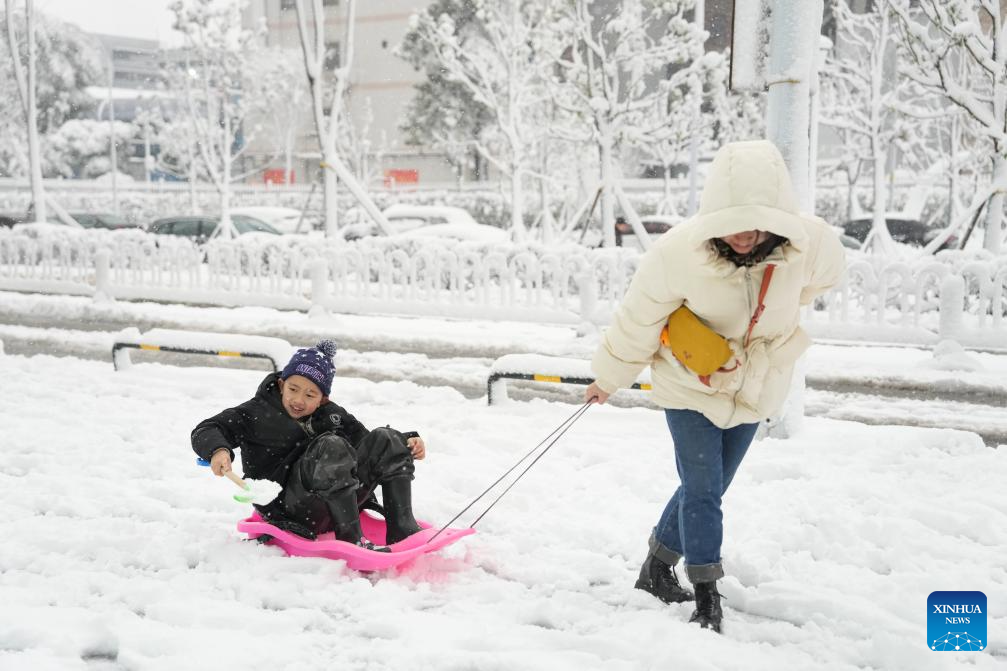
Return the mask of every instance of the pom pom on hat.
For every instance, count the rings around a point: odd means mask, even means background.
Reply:
[[[314,347],[328,357],[331,361],[336,356],[337,350],[337,345],[333,340],[327,339],[323,339]]]
[[[299,375],[310,380],[318,386],[324,396],[328,396],[331,390],[331,386],[335,373],[333,359],[337,352],[337,347],[334,341],[325,338],[312,348],[299,349],[293,356],[281,373],[280,377],[283,381],[293,375]]]

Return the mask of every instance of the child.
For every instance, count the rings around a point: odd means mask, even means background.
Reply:
[[[391,545],[421,530],[411,511],[411,482],[414,470],[413,460],[425,458],[425,442],[414,432],[404,434],[388,427],[368,431],[355,417],[328,399],[334,374],[335,343],[325,339],[312,348],[297,350],[282,372],[269,374],[260,384],[254,398],[197,424],[191,435],[193,450],[209,463],[215,476],[230,471],[235,449],[241,449],[245,477],[273,480],[283,488],[271,503],[255,506],[268,523],[308,538],[333,530],[337,539],[371,549],[377,548],[362,536],[358,509],[370,500],[378,483],[382,486],[383,511],[387,525],[386,544]]]

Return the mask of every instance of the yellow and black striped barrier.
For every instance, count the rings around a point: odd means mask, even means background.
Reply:
[[[511,372],[502,372],[494,371],[489,375],[487,385],[487,392],[488,404],[493,405],[493,389],[494,383],[502,379],[508,379],[539,382],[569,384],[586,386],[594,382],[594,378],[571,376],[549,375],[531,373]],[[651,390],[651,385],[644,383],[635,383],[629,388],[647,391]]]
[[[148,351],[211,355],[225,357],[236,357],[265,359],[270,362],[275,372],[279,371],[281,364],[273,356],[259,352],[248,352],[161,345],[148,343],[114,342],[112,349],[112,357],[115,370],[119,370],[119,360],[115,354],[120,350],[126,348]]]

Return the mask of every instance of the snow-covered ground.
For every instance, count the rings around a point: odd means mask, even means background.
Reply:
[[[670,441],[661,414],[642,408],[593,407],[481,524],[480,533],[399,571],[367,576],[348,571],[339,561],[287,558],[275,549],[242,542],[233,525],[248,509],[230,500],[231,485],[195,465],[187,435],[196,421],[250,396],[262,374],[254,371],[140,364],[117,374],[107,361],[9,355],[0,357],[0,425],[0,669],[628,669],[889,669],[1002,668],[1007,657],[1007,577],[1002,564],[1007,544],[1006,452],[985,447],[973,434],[958,431],[868,426],[813,418],[796,440],[756,442],[726,499],[726,633],[719,637],[687,623],[689,606],[666,606],[632,587],[650,528],[677,482]],[[415,505],[425,519],[443,523],[574,409],[570,405],[540,401],[488,406],[448,388],[340,377],[332,395],[370,425],[387,423],[424,432],[430,455],[418,468]],[[980,653],[932,653],[926,646],[926,600],[934,590],[981,590],[989,597],[989,649]]]

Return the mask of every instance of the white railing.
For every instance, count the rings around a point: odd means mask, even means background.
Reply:
[[[631,249],[587,249],[579,246],[495,245],[437,240],[373,238],[338,245],[324,239],[289,236],[267,240],[214,241],[201,248],[184,239],[133,232],[40,232],[31,237],[21,232],[0,231],[0,289],[233,306],[262,306],[286,309],[419,315],[579,324],[606,324],[625,291],[637,265],[638,255]],[[978,254],[944,253],[921,261],[878,264],[865,257],[851,260],[843,283],[818,301],[806,318],[813,332],[847,338],[928,343],[950,336],[970,345],[1007,348],[1007,258]]]

